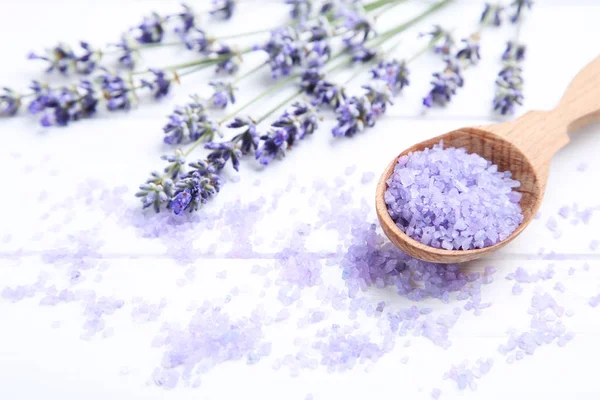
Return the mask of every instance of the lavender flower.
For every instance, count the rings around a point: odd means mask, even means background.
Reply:
[[[519,62],[524,60],[526,47],[522,45],[515,42],[509,41],[505,50],[502,56],[502,61],[515,61]]]
[[[292,6],[290,13],[292,18],[300,21],[301,22],[305,22],[308,18],[312,10],[312,0],[285,0],[285,3]]]
[[[496,93],[493,102],[494,110],[498,111],[503,115],[510,114],[514,114],[517,105],[521,105],[524,98],[522,91],[522,83],[523,81],[520,75],[522,69],[518,68],[513,68],[510,72],[505,69],[501,71],[497,80],[496,81]]]
[[[517,105],[522,105],[524,97],[522,91],[523,83],[523,79],[521,75],[522,70],[519,66],[519,63],[524,60],[525,50],[525,46],[511,42],[507,42],[507,48],[502,57],[504,64],[503,68],[499,73],[496,82],[496,91],[493,103],[494,110],[498,111],[503,115],[510,114],[514,114]]]
[[[313,41],[308,44],[305,49],[306,55],[305,57],[306,61],[306,65],[310,68],[319,68],[324,66],[327,61],[331,58],[331,49],[327,40],[316,40],[318,41]]]
[[[217,165],[222,169],[228,160],[231,160],[232,165],[235,170],[239,172],[240,158],[242,157],[242,153],[237,144],[232,141],[216,143],[213,142],[204,144],[206,149],[214,150],[208,155],[207,159],[212,165]]]
[[[16,92],[10,89],[5,87],[0,95],[0,116],[11,116],[15,115],[18,111],[21,105],[21,99],[20,95]]]
[[[500,26],[502,22],[501,17],[502,12],[505,8],[500,5],[487,3],[486,2],[484,10],[481,15],[480,20],[480,24],[491,24],[495,26]]]
[[[213,0],[213,10],[210,11],[210,14],[218,18],[225,19],[230,19],[235,9],[236,4],[235,0]]]
[[[100,50],[94,50],[90,44],[82,41],[80,44],[81,47],[84,51],[84,53],[76,58],[75,63],[75,68],[77,72],[81,74],[88,75],[95,71],[102,54]]]
[[[208,84],[213,87],[214,91],[213,95],[210,97],[209,102],[212,106],[224,109],[230,103],[235,103],[235,99],[234,92],[237,89],[231,83],[219,82],[212,82]]]
[[[226,126],[229,128],[246,128],[243,132],[235,136],[231,141],[235,143],[240,143],[240,149],[243,154],[248,154],[253,150],[257,149],[259,142],[259,136],[257,132],[256,124],[251,118],[247,117],[236,117],[231,123]]]
[[[179,13],[167,16],[166,19],[169,20],[175,18],[179,20],[180,24],[173,30],[181,35],[185,34],[193,28],[195,24],[195,16],[193,10],[187,5],[182,3],[183,11]]]
[[[365,96],[357,97],[353,96],[342,103],[336,110],[337,125],[333,128],[332,133],[334,137],[347,136],[349,137],[363,130],[365,126],[373,126],[375,121],[370,102]]]
[[[376,50],[370,49],[363,45],[357,45],[349,48],[352,54],[352,60],[356,62],[366,62],[370,61],[375,58],[377,54]]]
[[[206,54],[208,49],[212,42],[206,35],[204,31],[198,28],[196,28],[187,32],[184,38],[185,46],[190,50]]]
[[[434,25],[433,30],[429,32],[419,34],[419,38],[420,37],[430,36],[430,43],[432,45],[442,38],[443,40],[440,45],[434,45],[434,52],[437,54],[441,54],[445,56],[449,55],[454,45],[454,40],[450,32],[445,30],[439,25]]]
[[[516,23],[520,20],[522,11],[526,8],[531,9],[533,2],[532,0],[515,0],[511,5],[514,9],[515,7],[515,12],[510,18],[512,23]]]
[[[268,134],[261,137],[261,145],[256,150],[256,159],[263,165],[267,165],[275,158],[280,155],[284,156],[284,148],[287,144],[288,136],[286,129],[276,129]]]
[[[173,210],[175,214],[180,214],[187,209],[191,212],[197,210],[201,204],[205,204],[211,196],[215,194],[220,190],[221,184],[220,178],[217,174],[217,169],[212,165],[204,161],[200,160],[195,163],[188,164],[193,170],[183,176],[175,185],[175,192],[167,207]]]
[[[169,91],[172,80],[178,83],[180,82],[178,76],[175,72],[173,80],[165,78],[165,72],[160,70],[153,69],[149,69],[150,72],[154,74],[154,80],[151,82],[144,80],[141,81],[143,87],[147,87],[153,92],[153,96],[157,99],[159,99],[167,95]]]
[[[304,49],[305,45],[299,38],[297,31],[290,27],[275,28],[271,33],[270,39],[263,46],[253,46],[254,50],[263,50],[268,54],[269,60],[268,62],[271,68],[273,78],[280,76],[286,76],[290,74],[294,66],[300,65],[304,62],[305,53]]]
[[[427,107],[432,107],[434,103],[444,107],[456,92],[458,88],[463,86],[464,81],[461,75],[460,67],[451,60],[446,60],[446,69],[441,73],[433,73],[434,79],[431,83],[433,87],[427,96],[423,100],[423,104]]]
[[[40,122],[42,126],[48,127],[53,125],[66,126],[69,122],[92,116],[96,111],[98,100],[98,96],[91,82],[83,80],[78,85],[71,87],[65,87],[53,90],[47,87],[43,87],[35,81],[32,87],[36,96],[30,105],[29,109],[32,114],[43,112]]]
[[[409,84],[408,75],[409,75],[409,71],[404,61],[400,62],[394,60],[390,62],[380,61],[377,67],[371,70],[373,78],[386,82],[394,94]]]
[[[98,78],[104,97],[107,101],[107,107],[109,111],[119,110],[117,109],[128,110],[136,102],[137,98],[135,94],[135,88],[131,81],[125,81],[121,76],[112,74],[106,70],[105,73]]]
[[[466,61],[469,65],[476,65],[480,59],[479,46],[479,34],[475,34],[470,37],[460,40],[464,43],[464,47],[457,52],[456,57],[457,60],[462,60]]]
[[[153,43],[158,43],[162,41],[164,33],[164,26],[163,28],[164,19],[160,15],[155,12],[153,12],[150,16],[144,17],[142,21],[137,27],[130,29],[136,33],[135,40],[140,43],[144,44]]]
[[[308,94],[313,94],[318,83],[324,78],[324,74],[320,70],[319,68],[307,68],[301,75],[301,86],[304,92]]]
[[[137,60],[138,56],[137,51],[137,44],[135,40],[130,35],[124,34],[121,38],[120,42],[113,45],[115,47],[121,49],[122,53],[119,57],[118,62],[124,67],[128,69],[133,69]]]
[[[139,187],[140,191],[136,193],[136,197],[140,197],[144,208],[153,206],[154,210],[158,213],[162,204],[167,203],[173,195],[174,184],[173,180],[176,179],[181,172],[185,163],[185,159],[181,150],[177,150],[173,156],[163,156],[160,158],[170,163],[165,167],[163,175],[157,172],[152,172],[150,177],[146,182]]]
[[[235,52],[228,46],[224,44],[219,44],[211,51],[219,57],[224,57],[224,59],[218,62],[216,68],[216,73],[224,72],[230,74],[237,72],[241,63],[241,56],[239,53]]]
[[[28,54],[28,59],[33,60],[39,59],[48,62],[49,65],[45,72],[51,72],[55,69],[64,75],[68,74],[69,70],[74,68],[76,61],[76,56],[70,47],[65,44],[58,44],[57,46],[47,51],[45,55],[39,55],[32,52]]]
[[[192,101],[183,107],[177,106],[174,111],[169,117],[169,122],[163,128],[165,135],[164,142],[168,144],[179,144],[183,142],[198,140],[206,131],[201,129],[200,125],[206,121],[206,117],[204,107],[198,97],[192,96]]]
[[[156,213],[158,213],[162,204],[166,203],[173,195],[174,182],[171,179],[156,172],[153,172],[147,181],[139,187],[140,191],[136,193],[135,197],[140,197],[142,202],[143,208],[153,207]]]
[[[318,116],[316,110],[309,104],[302,102],[296,102],[288,109],[276,120],[270,125],[273,127],[282,129],[286,131],[286,135],[287,147],[290,148],[298,140],[303,139],[306,135],[314,132],[318,125]]]
[[[361,14],[355,10],[346,7],[340,14],[343,19],[343,23],[349,33],[347,35],[344,39],[344,41],[348,47],[353,47],[364,44],[372,34],[375,34],[372,24]]]
[[[342,86],[323,80],[322,80],[317,83],[313,94],[315,98],[313,102],[314,105],[327,105],[333,108],[333,109],[337,109],[346,99],[346,95]]]

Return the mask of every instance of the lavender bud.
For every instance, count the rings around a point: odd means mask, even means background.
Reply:
[[[226,20],[231,18],[235,9],[236,4],[235,0],[213,0],[213,8],[210,12],[211,15],[217,18],[224,19]]]
[[[219,82],[210,82],[209,85],[213,87],[214,91],[208,102],[214,107],[224,109],[230,103],[235,103],[235,99],[234,92],[236,89],[231,83]]]
[[[6,87],[1,90],[3,90],[3,94],[0,94],[0,116],[14,116],[18,111],[21,105],[21,99],[20,95],[16,92]]]

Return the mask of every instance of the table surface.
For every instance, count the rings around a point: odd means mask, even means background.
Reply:
[[[465,71],[465,85],[447,108],[424,111],[419,101],[428,88],[429,76],[441,63],[432,54],[419,58],[412,66],[411,84],[376,125],[350,139],[333,140],[328,133],[335,116],[326,111],[318,132],[267,168],[256,168],[251,159],[243,164],[238,183],[232,171],[221,193],[197,215],[212,216],[215,226],[185,217],[178,231],[171,219],[167,235],[157,228],[166,217],[141,212],[133,192],[150,171],[160,167],[159,156],[168,150],[161,144],[161,127],[174,105],[184,103],[190,93],[208,94],[208,73],[190,76],[162,102],[144,102],[128,113],[105,114],[64,128],[42,129],[33,117],[23,116],[1,121],[0,168],[3,172],[0,214],[0,289],[33,285],[43,276],[41,287],[91,292],[125,302],[111,315],[104,316],[105,329],[88,338],[83,325],[90,319],[89,303],[81,299],[52,307],[41,305],[42,290],[19,302],[0,297],[0,399],[225,399],[242,397],[278,399],[389,398],[428,399],[433,388],[441,389],[441,398],[529,399],[536,398],[558,399],[570,394],[581,400],[600,397],[596,361],[600,355],[599,311],[587,303],[600,292],[600,259],[593,240],[600,240],[598,217],[576,224],[558,215],[560,207],[575,205],[592,213],[600,204],[597,175],[600,171],[598,125],[573,133],[570,144],[554,157],[541,215],[517,240],[487,259],[460,266],[467,271],[482,271],[488,264],[498,269],[494,281],[481,287],[483,300],[493,303],[478,316],[464,310],[448,334],[452,344],[447,350],[422,337],[395,338],[395,347],[376,362],[366,361],[347,371],[329,373],[324,366],[299,371],[275,364],[296,349],[295,338],[314,340],[316,331],[336,323],[343,326],[360,321],[360,331],[376,340],[380,319],[360,312],[355,320],[328,305],[320,305],[319,286],[343,288],[342,269],[327,254],[343,254],[349,233],[319,234],[317,223],[341,214],[331,208],[337,182],[346,181],[338,195],[352,194],[343,210],[369,207],[368,215],[356,228],[375,222],[373,199],[376,180],[360,183],[364,172],[379,173],[394,156],[409,145],[458,127],[502,121],[489,112],[503,43],[514,34],[514,26],[483,30],[480,66]],[[208,300],[223,307],[234,319],[247,317],[260,306],[269,317],[284,307],[278,299],[282,264],[275,254],[298,245],[299,223],[311,224],[315,232],[303,245],[322,265],[321,282],[301,290],[301,300],[289,306],[290,319],[264,327],[262,342],[273,344],[271,353],[251,366],[246,359],[219,362],[201,375],[200,387],[192,387],[195,380],[181,380],[173,390],[156,387],[154,371],[160,366],[167,349],[152,343],[165,326],[188,326],[196,306]],[[167,11],[178,8],[178,0],[35,1],[0,1],[2,47],[1,84],[24,89],[32,79],[65,80],[52,75],[44,76],[39,63],[25,60],[25,54],[61,40],[107,43],[150,10]],[[599,32],[600,4],[594,0],[538,0],[523,25],[521,37],[528,47],[523,71],[525,103],[519,111],[552,109],[578,70],[597,55],[594,35]],[[511,364],[497,349],[507,342],[511,328],[521,332],[529,330],[529,305],[535,292],[547,292],[574,316],[561,316],[562,323],[576,336],[563,347],[554,342]],[[256,30],[287,21],[287,7],[280,2],[244,1],[232,22],[206,25],[216,35]],[[459,1],[405,34],[397,56],[409,54],[421,45],[415,34],[433,23],[455,26],[457,35],[468,34],[476,25],[482,1]],[[389,289],[369,288],[364,294],[371,305],[384,300],[388,311],[415,305],[433,307],[435,316],[466,305],[452,296],[448,305],[434,298],[415,303]],[[477,380],[478,389],[460,391],[454,381],[442,379],[452,365],[483,358],[495,360],[490,373]],[[522,285],[523,293],[515,296],[506,275],[521,266],[532,274],[552,264],[556,274],[550,279]],[[237,94],[239,105],[254,96],[270,79],[266,70],[243,82]],[[409,17],[428,2],[411,0],[382,16],[381,25]],[[171,56],[190,57],[180,49],[168,48],[144,53],[147,65],[162,65]],[[144,322],[134,311],[141,303],[157,305],[165,299],[157,319]],[[297,325],[314,307],[323,310],[328,318],[316,324]],[[288,94],[284,91],[247,109],[254,116]],[[258,212],[246,211],[243,222],[233,211],[255,200],[261,205]],[[349,93],[357,93],[366,73],[349,86]],[[261,61],[260,54],[247,57],[244,68]],[[317,192],[313,183],[321,179],[331,188]],[[70,272],[79,268],[84,279],[73,283]],[[557,220],[558,229],[548,229],[548,219]],[[553,289],[558,281],[565,286],[564,292]]]

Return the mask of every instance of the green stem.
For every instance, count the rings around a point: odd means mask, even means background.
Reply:
[[[193,73],[206,68],[212,66],[212,64],[202,64],[194,66],[193,66],[189,69],[183,72],[178,73],[177,75],[180,77],[182,77]]]
[[[299,76],[299,74],[294,74],[280,81],[271,87],[242,106],[220,120],[219,123],[220,124],[233,117],[240,113],[248,107],[255,103],[255,102],[272,93],[286,84]]]
[[[255,122],[258,124],[262,122],[263,122],[275,112],[279,109],[304,91],[301,89],[295,92],[287,98],[272,108],[264,114]]]
[[[406,1],[407,0],[377,0],[370,3],[364,4],[365,5],[363,7],[365,11],[369,12],[386,5],[388,4],[399,3]]]
[[[240,82],[240,81],[253,74],[259,70],[266,65],[267,65],[267,62],[265,62],[260,64],[251,70],[240,76],[236,77],[232,84],[236,84]]]
[[[430,15],[434,13],[449,3],[454,0],[443,0],[438,2],[416,17],[397,27],[390,30],[383,34],[368,41],[367,43],[372,43],[376,46],[380,44],[388,39],[409,28],[423,19]]]

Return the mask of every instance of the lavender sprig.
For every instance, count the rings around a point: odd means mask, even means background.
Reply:
[[[480,20],[480,24],[484,25],[489,24],[496,26],[501,26],[502,20],[502,12],[504,11],[504,7],[498,4],[494,4],[486,3],[484,10],[481,15]]]
[[[430,43],[433,47],[435,53],[445,56],[449,55],[451,51],[454,46],[455,42],[450,32],[444,29],[439,25],[434,25],[433,30],[429,32],[419,34],[419,37],[430,37]],[[436,44],[441,40],[439,39],[443,39],[440,44]]]
[[[94,50],[87,42],[80,42],[80,47],[83,50],[81,54],[76,54],[67,44],[59,44],[53,48],[46,51],[44,55],[37,54],[32,52],[28,54],[28,59],[33,60],[42,60],[48,62],[48,67],[45,72],[51,72],[56,70],[62,74],[67,75],[72,72],[87,75],[94,71],[99,61],[102,56],[102,52],[98,50]]]
[[[514,13],[510,18],[510,19],[512,23],[516,23],[520,20],[522,15],[522,11],[527,8],[527,9],[531,9],[533,2],[532,0],[514,0],[512,4],[511,5],[514,9]]]
[[[435,104],[440,106],[444,106],[449,102],[456,93],[457,89],[463,86],[464,80],[461,74],[461,67],[453,60],[449,58],[445,60],[446,66],[444,70],[433,74],[432,87],[429,93],[423,100],[423,105],[427,107],[431,107]]]
[[[309,17],[312,10],[312,0],[285,0],[285,3],[291,6],[290,14],[292,18],[301,22],[305,22]]]
[[[523,83],[523,79],[521,75],[522,69],[519,64],[524,60],[525,50],[525,46],[512,42],[508,42],[507,47],[501,58],[504,62],[502,70],[500,71],[496,80],[496,91],[493,102],[494,110],[503,115],[510,114],[514,114],[517,105],[521,105],[524,98],[522,91]]]
[[[16,92],[8,88],[2,88],[2,94],[0,94],[0,116],[13,116],[17,113],[21,106],[21,96]]]
[[[231,83],[219,82],[210,82],[209,85],[213,87],[214,92],[212,96],[209,98],[208,102],[214,107],[223,109],[226,108],[229,103],[235,103],[235,98],[234,91],[237,89]]]
[[[236,4],[236,0],[213,0],[213,8],[210,12],[210,14],[218,18],[224,19],[226,20],[231,18],[235,10]]]

